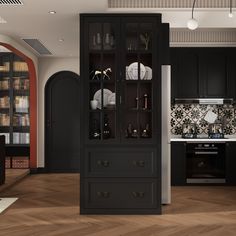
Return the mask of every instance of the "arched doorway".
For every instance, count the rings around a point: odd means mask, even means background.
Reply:
[[[63,71],[57,73],[50,77],[45,87],[45,167],[48,172],[79,172],[80,136],[80,81],[78,75],[69,71]]]

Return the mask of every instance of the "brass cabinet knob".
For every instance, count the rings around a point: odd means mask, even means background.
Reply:
[[[98,197],[105,198],[109,198],[110,196],[110,192],[106,191],[101,192],[99,191],[98,190],[97,195]]]

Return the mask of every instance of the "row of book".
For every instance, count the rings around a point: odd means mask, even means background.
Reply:
[[[13,119],[13,126],[28,126],[30,125],[30,121],[29,114],[20,115],[18,114],[14,114]]]
[[[14,132],[13,135],[13,144],[29,144],[30,142],[30,134],[28,133],[24,133]],[[5,142],[6,144],[10,144],[10,134],[8,133],[0,133],[0,135],[4,135],[5,137]]]
[[[0,114],[0,126],[10,126],[10,118],[9,114],[1,113]]]
[[[30,142],[30,134],[28,133],[24,133],[14,132],[13,135],[13,144],[29,144]]]
[[[15,101],[14,99],[15,107],[15,111],[21,113],[27,113],[29,108],[29,97],[27,96],[15,96]]]
[[[1,97],[0,100],[0,108],[9,108],[10,106],[10,100],[9,96],[3,96],[5,97]]]
[[[17,72],[24,72],[28,71],[28,66],[26,62],[16,61],[14,62],[13,63],[13,70]]]
[[[8,133],[0,133],[0,135],[4,135],[5,137],[5,144],[9,144],[10,142],[10,134]]]
[[[13,83],[13,89],[16,90],[28,90],[29,88],[29,79],[21,79],[21,77],[14,77],[13,80],[14,78]]]
[[[10,62],[4,62],[2,66],[0,66],[0,72],[9,72],[10,70]]]
[[[0,90],[8,90],[9,88],[9,78],[5,77],[0,81]]]

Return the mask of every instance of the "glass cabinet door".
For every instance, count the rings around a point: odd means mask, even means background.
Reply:
[[[125,64],[123,74],[125,75],[122,82],[124,100],[123,105],[124,116],[123,117],[123,132],[122,133],[123,139],[133,141],[131,140],[143,139],[150,140],[153,135],[153,63],[152,33],[153,27],[152,23],[124,23],[124,36],[125,48],[123,56]]]
[[[89,27],[88,32],[89,36],[88,45],[88,69],[89,67],[88,76],[88,95],[89,99],[87,105],[89,109],[89,119],[88,124],[89,128],[88,137],[89,140],[105,140],[110,141],[117,138],[117,112],[116,99],[118,91],[117,87],[117,63],[116,40],[116,23],[111,23],[102,22],[100,23],[89,23],[88,26]]]
[[[27,63],[19,59],[14,61],[13,66],[12,89],[13,87],[13,110],[12,123],[13,131],[12,140],[13,144],[29,144],[30,142],[30,127],[29,104],[29,81],[28,68]]]
[[[10,57],[6,55],[7,56],[1,56],[0,61],[1,59],[0,74],[0,135],[4,135],[6,144],[10,144],[10,89]]]

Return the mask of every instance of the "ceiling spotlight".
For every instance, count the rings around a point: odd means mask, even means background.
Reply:
[[[56,11],[52,10],[47,13],[51,14],[56,14]]]
[[[65,39],[61,38],[60,37],[59,42],[64,42],[64,40]]]
[[[230,0],[230,11],[228,15],[231,19],[233,17],[232,6],[232,0]]]
[[[198,22],[197,21],[193,16],[194,9],[196,1],[196,0],[193,1],[192,11],[192,15],[191,19],[189,19],[187,23],[187,27],[191,30],[195,30],[198,26]]]

